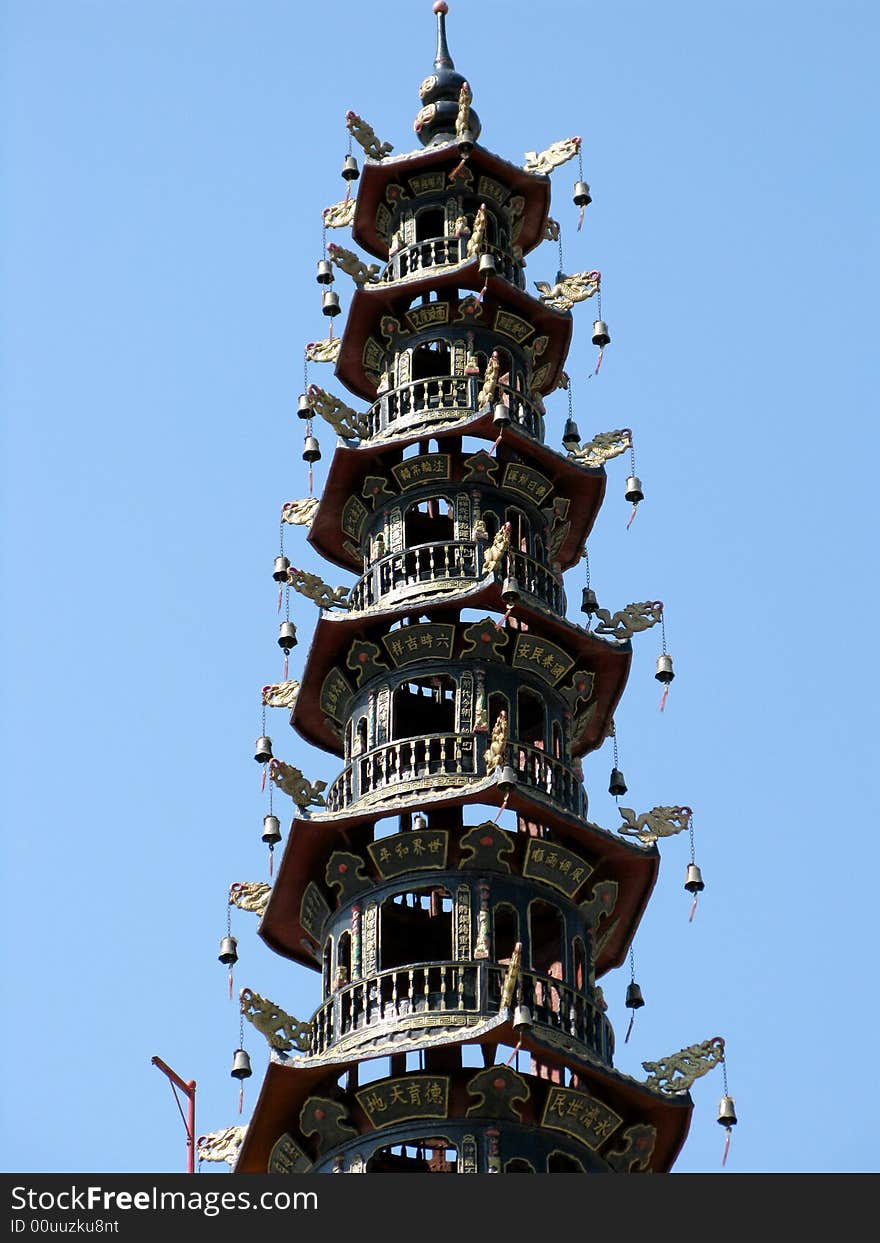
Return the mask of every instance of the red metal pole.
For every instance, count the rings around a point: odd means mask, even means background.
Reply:
[[[195,1173],[195,1103],[196,1081],[192,1080],[187,1082],[175,1073],[160,1057],[154,1056],[151,1060],[152,1064],[157,1066],[166,1076],[172,1084],[177,1086],[186,1096],[188,1100],[188,1115],[185,1125],[187,1136],[187,1172],[191,1174]]]

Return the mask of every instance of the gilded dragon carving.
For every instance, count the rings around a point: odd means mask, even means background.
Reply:
[[[316,342],[306,344],[306,358],[308,362],[325,363],[333,363],[337,361],[341,344],[341,338],[330,337]]]
[[[356,198],[354,196],[331,205],[324,209],[322,215],[323,223],[325,228],[339,228],[350,227],[353,223],[355,214]]]
[[[502,710],[499,714],[493,726],[490,743],[484,754],[487,774],[491,774],[495,769],[503,765],[505,761],[509,739],[509,731],[506,711]]]
[[[581,137],[577,136],[559,140],[541,152],[530,151],[525,153],[525,162],[523,166],[526,172],[541,174],[549,174],[557,167],[567,162],[579,153],[581,145]]]
[[[370,158],[380,160],[394,149],[392,144],[379,141],[372,127],[353,111],[349,110],[346,115],[346,126],[349,132]]]
[[[270,778],[279,789],[290,796],[297,806],[304,809],[311,805],[324,806],[325,800],[322,793],[328,784],[324,781],[311,782],[307,780],[299,769],[273,757],[269,764]]]
[[[723,1038],[717,1036],[709,1040],[689,1046],[676,1053],[652,1062],[643,1062],[642,1067],[650,1073],[645,1081],[647,1086],[671,1095],[688,1090],[696,1079],[706,1074],[724,1059],[725,1043]]]
[[[272,1048],[280,1052],[288,1052],[295,1048],[301,1052],[309,1052],[311,1029],[310,1023],[300,1021],[288,1014],[274,1003],[247,988],[240,990],[240,1004],[241,1014],[263,1034]]]
[[[689,807],[673,806],[659,806],[637,817],[631,808],[618,808],[625,823],[616,830],[623,836],[637,837],[643,845],[654,845],[659,838],[673,836],[688,828],[692,812]]]
[[[378,264],[367,265],[353,252],[334,243],[328,243],[327,252],[332,263],[352,278],[359,285],[376,281],[381,268]]]
[[[334,395],[313,383],[308,389],[308,397],[311,408],[332,427],[338,434],[347,439],[363,439],[368,433],[368,424],[366,418]]]
[[[325,609],[330,609],[336,607],[347,608],[347,599],[350,589],[345,587],[331,587],[315,574],[291,566],[287,571],[289,584],[300,594],[311,600],[318,606]]]
[[[591,468],[601,467],[608,461],[620,455],[632,447],[632,434],[630,429],[620,429],[612,431],[599,433],[590,441],[569,452],[568,456],[574,459],[581,465]]]
[[[507,553],[510,547],[511,531],[511,523],[506,521],[496,534],[483,559],[483,575],[496,572],[502,559]]]
[[[244,911],[254,913],[261,917],[264,913],[273,887],[263,882],[237,882],[230,886],[229,897],[229,905],[233,905]]]
[[[211,1132],[197,1139],[197,1155],[199,1161],[225,1162],[231,1166],[235,1165],[247,1128],[246,1126],[234,1126]]]
[[[307,497],[288,502],[283,505],[281,513],[281,521],[293,525],[310,526],[319,505],[319,499],[315,497]]]
[[[268,707],[287,708],[292,710],[295,706],[300,687],[299,681],[291,680],[277,684],[270,684],[262,687],[262,704]]]
[[[552,287],[547,281],[538,281],[534,283],[539,292],[539,299],[552,308],[562,312],[569,310],[575,303],[583,301],[595,295],[600,289],[601,274],[597,271],[586,271],[568,275],[560,273]]]
[[[632,602],[612,615],[608,609],[598,609],[595,614],[598,620],[593,633],[599,635],[606,635],[620,641],[629,639],[633,634],[651,628],[661,620],[663,607],[662,602],[656,601]]]

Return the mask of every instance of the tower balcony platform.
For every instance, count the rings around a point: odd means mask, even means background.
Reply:
[[[478,394],[482,381],[477,377],[437,376],[408,382],[386,392],[371,405],[367,414],[369,440],[393,438],[418,434],[433,436],[438,428],[470,419],[478,412]],[[544,442],[544,418],[537,403],[525,394],[499,382],[495,400],[506,405],[512,425],[537,442]],[[499,430],[493,425],[496,437]]]
[[[484,577],[482,566],[487,545],[485,541],[458,541],[422,544],[389,554],[376,561],[352,589],[349,598],[349,614],[430,599],[435,605],[449,596],[468,591]],[[560,578],[535,558],[520,552],[511,552],[506,555],[507,573],[517,580],[521,592],[556,614],[564,616],[566,609],[566,595]]]
[[[313,1017],[309,1056],[320,1056],[332,1050],[335,1056],[359,1056],[359,1048],[393,1031],[400,1045],[408,1029],[448,1028],[451,1034],[475,1015],[483,1018],[500,1014],[506,968],[488,961],[420,962],[382,971],[344,986],[323,1003]],[[612,1065],[614,1047],[613,1029],[601,1008],[583,993],[552,977],[525,970],[521,971],[517,1002],[528,1007],[531,1021],[551,1044],[562,1038],[567,1050],[578,1049],[580,1056]]]
[[[466,251],[466,239],[443,237],[417,241],[396,251],[378,277],[380,283],[399,283],[414,279],[462,264],[472,262]],[[484,243],[480,252],[493,254],[498,275],[520,289],[525,291],[526,285],[522,262],[516,261],[510,251],[494,244]]]
[[[486,772],[482,753],[487,743],[486,732],[432,734],[388,742],[356,757],[327,790],[326,805],[328,812],[350,811],[363,802],[375,809],[385,803],[395,806],[404,790],[411,796],[427,798],[439,788],[467,787],[475,779],[495,778]],[[572,815],[587,817],[587,798],[582,783],[568,763],[550,756],[544,751],[512,739],[509,744],[510,761],[520,786],[530,794]]]

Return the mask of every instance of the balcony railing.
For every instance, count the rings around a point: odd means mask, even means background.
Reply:
[[[367,797],[397,796],[402,792],[436,789],[438,777],[446,785],[466,784],[468,779],[486,776],[483,754],[487,745],[487,732],[430,734],[421,737],[389,742],[353,759],[333,783],[326,794],[326,809],[330,813],[345,810]],[[519,782],[523,787],[551,800],[564,810],[585,817],[587,813],[587,798],[582,784],[567,764],[548,755],[543,750],[512,740],[507,751]]]
[[[415,1015],[497,1015],[507,968],[484,960],[475,962],[426,963],[407,965],[383,971],[343,987],[322,1004],[312,1018],[310,1056],[320,1055],[356,1031],[372,1035],[379,1025],[392,1026]],[[549,1028],[581,1044],[608,1066],[612,1063],[614,1044],[612,1027],[602,1011],[581,992],[552,977],[522,971],[516,1001],[529,1007],[534,1026]]]
[[[383,283],[400,281],[419,277],[427,272],[467,262],[474,257],[467,255],[467,238],[443,238],[423,240],[402,248],[391,257],[379,279]],[[481,251],[494,255],[497,274],[521,289],[525,289],[525,280],[522,263],[515,261],[510,252],[494,245],[484,244]]]
[[[382,394],[367,413],[368,438],[393,432],[400,435],[430,428],[432,424],[441,423],[445,426],[452,422],[469,418],[478,412],[477,399],[483,381],[478,376],[452,377],[447,375],[410,381]],[[543,442],[544,428],[543,417],[534,402],[522,393],[504,384],[498,384],[498,392],[509,409],[512,424],[536,440]]]
[[[352,590],[349,605],[350,611],[362,611],[392,599],[397,601],[444,589],[449,591],[464,589],[482,577],[482,561],[485,544],[472,541],[446,541],[419,545],[387,555],[375,562]],[[557,614],[564,615],[566,608],[565,594],[561,582],[546,566],[524,553],[511,553],[509,560],[510,572],[515,576],[521,590],[540,601]]]

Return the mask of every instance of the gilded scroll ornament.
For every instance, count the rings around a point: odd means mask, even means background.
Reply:
[[[270,684],[262,687],[262,704],[268,707],[275,707],[293,709],[295,705],[300,687],[299,681],[291,680],[278,684]]]
[[[725,1041],[720,1037],[715,1037],[702,1043],[689,1046],[676,1053],[655,1062],[642,1062],[643,1068],[649,1072],[645,1086],[658,1089],[670,1096],[688,1090],[696,1079],[706,1074],[724,1059]]]
[[[344,438],[360,440],[366,436],[368,431],[368,420],[361,414],[332,394],[312,383],[308,389],[308,397],[311,408]]]
[[[592,440],[574,450],[569,450],[568,456],[576,460],[581,465],[591,468],[601,467],[608,461],[620,455],[632,447],[632,433],[630,429],[620,429],[597,434]]]
[[[337,228],[350,227],[353,223],[355,214],[356,198],[353,196],[348,199],[333,204],[324,209],[322,215],[323,223],[325,228]]]
[[[524,171],[531,173],[548,175],[557,167],[567,162],[579,153],[581,145],[581,137],[577,136],[557,141],[540,153],[530,151],[525,153]]]
[[[659,838],[673,836],[688,828],[692,812],[689,807],[673,806],[659,806],[636,817],[633,809],[618,808],[625,823],[618,828],[618,833],[624,836],[634,836],[644,845],[654,845]]]
[[[270,885],[262,882],[237,882],[230,886],[229,897],[229,905],[233,905],[244,911],[251,912],[261,917],[265,912],[272,889]]]
[[[559,274],[555,283],[551,286],[548,282],[538,280],[534,283],[539,292],[539,299],[552,308],[562,312],[570,310],[575,303],[583,301],[596,294],[600,287],[601,274],[596,270],[575,273],[570,275]]]
[[[241,1014],[263,1034],[272,1048],[280,1052],[289,1052],[294,1048],[301,1052],[309,1052],[311,1026],[292,1017],[274,1003],[249,989],[244,987],[240,992],[240,1004]]]
[[[500,359],[497,351],[493,351],[487,363],[482,387],[479,391],[477,399],[477,410],[481,409],[494,401],[500,370]]]
[[[473,258],[481,252],[486,235],[487,225],[487,209],[484,202],[476,212],[470,236],[467,243],[466,253],[469,258]]]
[[[367,265],[353,252],[334,243],[328,243],[327,251],[332,263],[348,275],[359,285],[376,281],[381,266],[377,264]]]
[[[324,806],[325,802],[322,792],[327,786],[326,781],[309,782],[299,769],[273,757],[269,765],[270,778],[278,788],[291,797],[296,806],[305,809],[311,805]]]
[[[309,343],[306,346],[306,359],[311,362],[332,363],[336,362],[338,358],[341,344],[341,338],[331,338]]]
[[[197,1139],[197,1153],[198,1161],[225,1162],[232,1167],[236,1162],[247,1128],[246,1126],[234,1126],[211,1132]]]
[[[317,605],[324,609],[330,609],[336,607],[346,608],[348,595],[350,589],[345,587],[330,587],[319,576],[292,566],[288,570],[288,582],[298,593],[313,601]]]
[[[392,144],[379,141],[372,127],[353,111],[349,110],[346,115],[346,126],[351,135],[355,139],[370,158],[380,160],[394,149]]]
[[[604,1154],[604,1158],[613,1171],[620,1173],[642,1172],[647,1171],[656,1140],[656,1127],[646,1124],[637,1124],[627,1128],[620,1137],[627,1142],[622,1151],[609,1151]]]
[[[309,497],[295,500],[284,504],[281,513],[281,521],[292,525],[310,526],[319,505],[319,497]]]
[[[506,758],[509,739],[509,730],[506,710],[501,710],[493,726],[490,743],[484,754],[487,775],[491,773],[498,767],[503,765]]]
[[[509,521],[503,524],[496,534],[483,559],[483,574],[496,573],[502,559],[509,551],[511,535],[511,525]]]
[[[612,615],[608,609],[600,609],[595,612],[598,622],[594,628],[594,634],[607,635],[619,641],[627,640],[635,633],[650,629],[662,619],[662,602],[656,601],[632,602]]]

